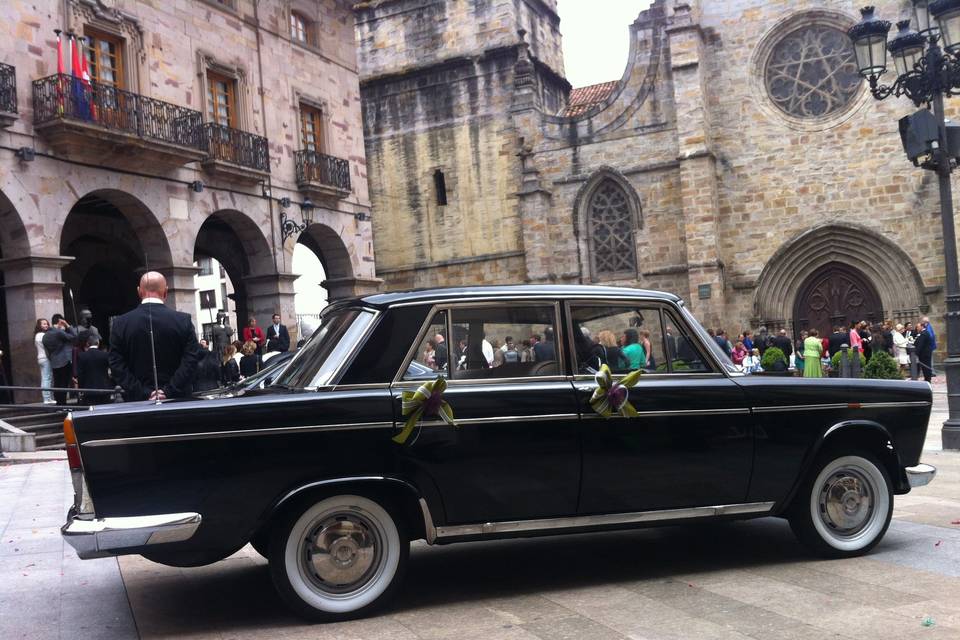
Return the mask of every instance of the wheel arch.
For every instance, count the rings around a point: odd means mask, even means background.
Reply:
[[[872,420],[852,419],[838,422],[825,428],[816,440],[807,455],[788,495],[782,505],[783,510],[792,503],[796,494],[806,477],[812,471],[815,461],[821,453],[830,449],[851,450],[865,450],[876,455],[886,470],[891,480],[893,493],[900,494],[909,492],[909,484],[902,466],[891,432],[882,424]]]
[[[386,503],[384,507],[400,516],[410,539],[428,538],[428,528],[421,505],[423,501],[422,494],[414,484],[404,479],[390,476],[352,476],[345,477],[320,479],[303,483],[291,488],[273,502],[259,518],[250,538],[267,535],[272,524],[290,509],[298,507],[306,502],[315,501],[334,494],[355,494]]]

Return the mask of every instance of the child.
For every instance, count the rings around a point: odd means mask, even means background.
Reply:
[[[758,348],[753,348],[749,355],[744,358],[742,365],[745,373],[755,373],[762,372],[763,370],[760,364],[760,354]]]

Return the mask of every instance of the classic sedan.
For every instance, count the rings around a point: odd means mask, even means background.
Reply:
[[[249,543],[266,558],[278,593],[294,610],[311,619],[330,620],[366,614],[391,598],[404,575],[411,539],[425,539],[429,544],[769,516],[786,517],[798,538],[819,555],[842,558],[866,553],[882,539],[892,517],[893,497],[932,480],[935,468],[919,463],[931,407],[931,387],[920,382],[742,376],[675,295],[657,292],[596,286],[507,286],[385,293],[330,304],[319,328],[270,386],[233,398],[101,406],[67,417],[64,427],[76,496],[62,533],[82,559],[133,553],[174,567],[202,565],[223,559]]]

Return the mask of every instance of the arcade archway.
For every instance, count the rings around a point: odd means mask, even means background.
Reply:
[[[65,220],[60,238],[60,254],[75,259],[62,269],[64,288],[64,314],[71,323],[76,322],[75,313],[86,306],[93,313],[93,323],[108,340],[112,318],[130,310],[138,304],[137,287],[139,276],[148,269],[171,264],[171,252],[163,229],[150,210],[137,198],[129,194],[113,190],[98,190],[85,195],[72,207]]]
[[[332,301],[345,296],[344,290],[353,291],[354,269],[349,250],[340,235],[333,229],[323,224],[313,223],[297,239],[297,243],[309,248],[319,261],[322,268],[324,278],[321,285],[327,290],[327,298]],[[350,283],[349,287],[344,285]]]

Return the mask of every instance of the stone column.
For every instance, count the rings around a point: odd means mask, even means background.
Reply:
[[[55,313],[64,313],[62,270],[74,258],[65,256],[29,256],[0,260],[0,269],[3,273],[8,329],[9,345],[3,345],[4,356],[10,359],[12,374],[11,385],[40,386],[40,376],[34,337],[34,328],[38,318],[50,318]],[[17,402],[40,401],[40,392],[16,392],[15,397]]]
[[[296,317],[295,312],[293,283],[299,276],[288,273],[278,273],[259,276],[248,276],[243,279],[247,295],[247,313],[257,319],[258,325],[265,329],[273,313],[280,313],[283,322],[289,326]],[[247,325],[247,318],[238,318],[238,333]]]
[[[708,113],[708,69],[704,68],[705,50],[702,31],[698,22],[698,2],[675,0],[667,29],[669,43],[678,139],[678,159],[680,163],[680,183],[689,274],[689,290],[687,300],[692,311],[708,326],[721,324],[725,309],[724,267],[719,246],[718,183]]]
[[[194,320],[195,327],[199,327],[205,320],[197,317],[196,288],[194,278],[200,271],[199,267],[188,265],[184,266],[174,265],[155,269],[166,277],[168,288],[167,304],[178,311],[188,313]]]
[[[328,301],[334,301],[340,299],[377,293],[382,285],[384,280],[377,278],[353,277],[326,279],[321,284],[328,292]]]

